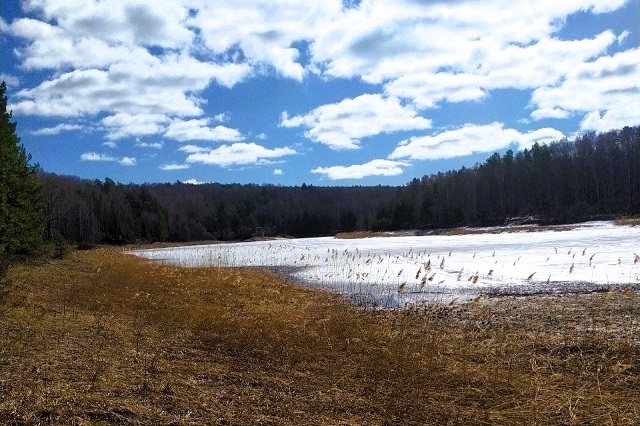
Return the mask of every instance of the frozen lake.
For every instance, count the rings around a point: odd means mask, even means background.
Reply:
[[[298,283],[337,291],[356,303],[389,307],[402,307],[411,303],[464,301],[481,294],[527,294],[583,291],[627,287],[640,288],[640,227],[618,226],[610,222],[592,222],[574,226],[549,227],[487,228],[480,233],[447,236],[439,235],[400,237],[377,237],[357,239],[340,239],[332,237],[204,245],[131,251],[135,255],[185,266],[248,267],[261,267],[283,271]]]

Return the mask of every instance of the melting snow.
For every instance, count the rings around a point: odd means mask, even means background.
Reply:
[[[592,222],[572,227],[520,228],[512,232],[493,233],[496,228],[487,228],[486,233],[449,236],[378,237],[359,239],[337,239],[332,237],[205,245],[133,251],[135,255],[185,266],[262,267],[286,270],[296,281],[311,286],[327,288],[341,293],[358,303],[397,307],[410,303],[463,301],[479,294],[561,292],[615,288],[627,286],[640,287],[640,243],[640,227],[617,226],[609,222]]]

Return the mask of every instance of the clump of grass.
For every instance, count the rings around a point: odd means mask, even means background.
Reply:
[[[636,226],[640,225],[640,217],[622,217],[624,218],[617,219],[614,223],[619,226]]]
[[[637,401],[640,396],[638,292],[631,291],[561,297],[480,298],[466,305],[415,306],[403,311],[380,310],[364,312],[325,292],[295,287],[277,276],[258,270],[172,267],[142,260],[108,249],[72,253],[65,259],[42,265],[21,265],[10,269],[7,278],[9,285],[0,305],[0,424],[70,423],[137,424],[305,424],[602,424],[635,425],[640,419]]]
[[[413,231],[402,231],[386,232],[364,231],[354,231],[352,232],[341,232],[335,235],[335,238],[340,239],[357,239],[379,237],[388,237],[411,236],[415,236],[417,232]]]

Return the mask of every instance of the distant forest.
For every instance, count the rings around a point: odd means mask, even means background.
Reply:
[[[318,187],[311,185],[288,187],[269,185],[209,184],[119,184],[110,179],[91,181],[45,173],[40,175],[47,201],[47,236],[51,239],[62,237],[70,241],[87,244],[103,243],[114,244],[163,241],[238,240],[266,236],[306,237],[331,235],[338,232],[369,231],[422,230],[458,226],[485,226],[525,221],[541,223],[572,223],[591,219],[638,215],[640,211],[640,126],[598,134],[588,133],[573,141],[563,140],[547,144],[534,144],[531,148],[515,153],[510,150],[501,156],[497,153],[474,167],[428,175],[400,187],[381,186],[369,187]]]

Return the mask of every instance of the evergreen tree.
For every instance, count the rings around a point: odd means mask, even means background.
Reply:
[[[3,80],[0,84],[0,255],[8,255],[32,251],[42,243],[42,237],[45,226],[43,214],[44,200],[38,175],[38,166],[28,165],[31,158],[26,152],[15,132],[16,128],[16,123],[11,122],[12,113],[7,110],[6,85]]]

